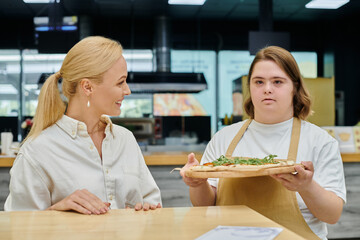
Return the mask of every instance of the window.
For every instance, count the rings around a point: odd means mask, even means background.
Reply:
[[[60,70],[61,66],[66,54],[39,54],[37,50],[23,50],[23,83],[24,89],[23,93],[24,95],[23,116],[34,116],[36,111],[38,95],[40,91],[38,83],[40,76],[44,73],[48,74],[52,74]]]
[[[299,67],[301,74],[304,78],[317,78],[317,54],[314,52],[291,52],[291,53],[295,59]]]
[[[127,68],[128,72],[151,72],[153,69],[153,54],[151,50],[129,50],[125,49],[124,51],[123,49],[123,55],[125,59],[127,62]]]
[[[153,99],[152,94],[141,94],[133,93],[129,96],[125,96],[125,100],[122,104],[120,117],[136,118],[143,117],[151,117],[153,110]],[[151,50],[124,50],[123,53],[124,57],[127,62],[127,67],[128,72],[151,72],[153,69],[153,54]]]
[[[127,97],[123,104],[120,117],[150,117],[154,114],[166,116],[172,115],[193,116],[211,116],[211,124],[212,134],[216,131],[217,127],[222,127],[222,123],[216,123],[216,90],[219,95],[219,118],[224,118],[226,113],[229,118],[233,112],[233,81],[243,75],[247,75],[249,68],[254,56],[250,56],[248,51],[220,51],[218,55],[219,81],[219,89],[215,89],[216,83],[216,51],[171,50],[171,72],[202,72],[206,78],[208,89],[196,94],[133,94]],[[22,116],[34,116],[39,92],[38,81],[42,73],[54,73],[60,69],[65,54],[39,54],[37,50],[24,50],[21,55],[20,50],[0,50],[0,116],[19,116],[20,102],[22,106]],[[153,71],[153,54],[151,50],[124,50],[123,54],[127,62],[128,71],[140,71],[149,72]],[[315,52],[292,52],[298,64],[304,78],[317,78],[317,56]],[[21,77],[21,57],[23,61],[22,80]],[[172,111],[171,102],[175,102],[174,107],[176,111]],[[19,98],[22,85],[22,99]]]
[[[0,111],[0,116],[18,116],[19,104],[20,100],[19,96],[20,82],[20,50],[0,50]]]
[[[229,117],[235,112],[242,112],[242,108],[243,102],[234,106],[234,101],[243,101],[242,97],[238,94],[234,93],[234,85],[233,81],[244,75],[247,75],[251,64],[255,56],[250,56],[249,51],[220,51],[219,54],[219,113],[219,119],[225,118],[225,114]],[[304,78],[317,78],[317,54],[314,52],[291,52],[297,62],[301,73]],[[222,123],[220,121],[218,124],[219,130],[222,126]]]
[[[195,113],[194,111],[187,111],[189,115],[197,115],[196,113],[202,113],[198,115],[205,115],[211,116],[211,128],[213,133],[216,128],[216,120],[215,111],[216,106],[215,101],[216,101],[215,96],[216,64],[216,55],[215,51],[201,51],[179,50],[171,50],[171,72],[202,72],[204,75],[207,82],[208,89],[195,94],[181,94],[181,98],[185,101],[183,101],[184,105],[187,101],[183,98],[188,98],[196,108],[200,109]],[[188,109],[186,106],[178,105],[177,104],[176,108],[181,109]],[[159,102],[159,99],[155,99],[154,102]],[[158,98],[159,97],[164,94],[157,94]],[[177,97],[173,95],[172,99],[176,99]],[[184,111],[186,114],[186,110]]]
[[[250,65],[254,58],[254,56],[250,56],[249,51],[220,51],[219,54],[219,102],[219,119],[225,118],[225,114],[229,117],[234,113],[233,105],[233,81],[244,75],[247,75],[250,67]],[[222,126],[222,123],[219,121],[219,130]],[[242,112],[242,103],[237,105],[239,105]],[[234,97],[235,100],[235,94]]]

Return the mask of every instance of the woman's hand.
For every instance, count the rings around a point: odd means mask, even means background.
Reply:
[[[315,181],[313,179],[314,168],[312,162],[300,162],[306,167],[303,169],[299,166],[295,166],[297,173],[296,175],[290,174],[282,174],[272,175],[272,177],[279,181],[285,187],[289,190],[298,192],[308,208],[313,215],[320,220],[327,223],[331,224],[335,224],[340,218],[343,207],[343,200],[339,197],[333,192],[329,191],[322,187]]]
[[[96,196],[85,189],[77,190],[62,200],[48,208],[47,210],[55,210],[62,211],[73,210],[77,212],[90,215],[91,214],[103,214],[109,211],[110,203],[104,202]]]
[[[143,209],[145,211],[158,209],[156,208],[162,208],[161,204],[159,203],[156,205],[151,204],[147,203],[141,204],[143,203],[137,203],[134,208],[135,208],[135,211],[138,211]],[[129,205],[128,207],[127,205],[126,209],[130,209]]]
[[[196,154],[192,153],[188,155],[188,161],[185,166],[181,169],[180,174],[182,177],[185,184],[189,186],[190,199],[194,207],[195,206],[211,206],[215,205],[216,193],[216,188],[211,186],[210,185],[207,181],[207,178],[196,178],[186,177],[185,175],[185,171],[189,169],[191,167],[195,165],[199,165],[199,163],[197,159],[196,160],[195,155]]]
[[[205,178],[194,178],[186,177],[185,175],[185,171],[189,169],[191,167],[195,165],[199,165],[199,163],[197,159],[196,160],[195,155],[196,154],[192,153],[188,155],[188,161],[184,167],[180,170],[180,175],[182,176],[184,183],[190,187],[197,187],[207,182],[207,179]]]
[[[289,190],[294,191],[300,192],[305,190],[311,186],[312,180],[314,172],[313,162],[309,161],[301,162],[301,164],[305,166],[304,170],[301,166],[295,166],[295,171],[296,169],[297,174],[279,174],[271,175],[273,178],[280,182],[283,186]]]

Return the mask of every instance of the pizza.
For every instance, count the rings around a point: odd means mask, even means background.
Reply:
[[[203,172],[224,171],[233,171],[254,170],[258,170],[268,168],[281,167],[290,166],[294,166],[295,162],[291,160],[287,160],[275,159],[276,155],[269,155],[261,159],[259,158],[254,158],[234,157],[228,158],[222,155],[216,160],[212,162],[206,163],[203,165],[195,165],[190,168],[191,171]]]

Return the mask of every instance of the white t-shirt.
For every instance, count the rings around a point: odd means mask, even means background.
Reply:
[[[112,124],[109,118],[105,116],[102,117],[107,123],[105,131],[106,136],[102,144],[102,160],[87,131],[86,124],[64,115],[58,122],[46,129],[36,138],[32,141],[28,141],[22,146],[10,172],[11,176],[10,185],[10,193],[4,205],[5,211],[22,210],[43,210],[58,202],[79,189],[86,189],[105,202],[110,202],[112,209],[122,208],[126,206],[134,207],[136,203],[145,203],[156,204],[161,203],[160,191],[146,165],[139,147],[132,133],[125,128]]]
[[[324,130],[306,121],[301,121],[301,129],[296,162],[307,161],[312,161],[314,166],[314,174],[313,179],[321,186],[327,190],[332,191],[346,202],[346,192],[342,160],[337,141]],[[252,157],[262,158],[268,155],[273,154],[277,155],[279,159],[287,159],[291,136],[293,119],[276,124],[262,124],[253,120],[244,134],[234,151],[233,156]],[[240,129],[244,121],[226,127],[216,133],[209,143],[201,160],[201,164],[214,161],[222,155],[224,155],[232,140]],[[327,233],[326,223],[319,220],[313,216],[298,193],[296,193],[299,206],[304,218],[314,233],[318,235],[321,239],[326,239]],[[211,186],[217,187],[219,179],[207,179]]]

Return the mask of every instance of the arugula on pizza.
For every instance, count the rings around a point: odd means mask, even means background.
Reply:
[[[212,162],[206,163],[203,165],[198,165],[191,167],[191,171],[231,171],[254,170],[258,170],[266,168],[280,167],[285,166],[292,166],[295,164],[294,161],[289,160],[285,160],[275,159],[276,155],[269,155],[261,159],[259,158],[252,158],[236,157],[228,158],[222,155],[216,160]]]

